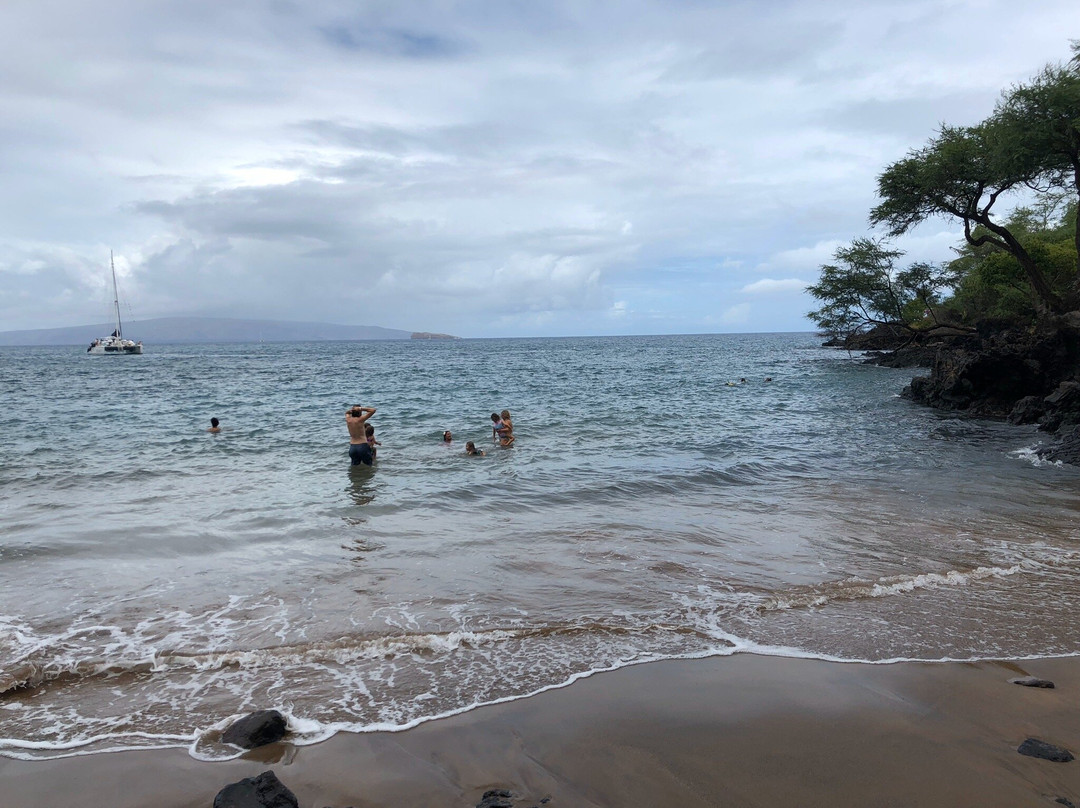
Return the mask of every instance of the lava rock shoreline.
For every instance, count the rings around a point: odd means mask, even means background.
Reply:
[[[910,335],[880,328],[840,343],[832,342],[825,345],[867,352],[865,362],[890,367],[928,367],[929,375],[914,377],[901,395],[917,403],[942,410],[962,412],[973,417],[1006,420],[1015,424],[1038,424],[1039,430],[1056,437],[1056,441],[1038,452],[1046,460],[1080,465],[1080,310],[1044,320],[1030,331],[994,322],[984,322],[973,332],[951,332],[920,340],[912,340]]]

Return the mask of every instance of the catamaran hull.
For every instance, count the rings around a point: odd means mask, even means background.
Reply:
[[[121,346],[113,345],[95,345],[87,349],[87,353],[94,355],[134,355],[143,353],[143,346],[139,344]]]

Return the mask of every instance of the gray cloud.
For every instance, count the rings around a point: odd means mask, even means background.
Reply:
[[[619,4],[435,2],[394,3],[117,0],[104,10],[73,1],[0,6],[0,218],[0,328],[32,328],[100,321],[107,312],[106,273],[110,246],[117,252],[122,287],[136,317],[188,314],[315,320],[483,335],[807,329],[798,282],[813,281],[822,251],[864,233],[878,171],[929,136],[939,119],[965,123],[989,112],[1002,87],[1069,53],[1058,24],[1072,8],[1063,0],[1026,7],[1021,16],[1002,0],[976,3],[667,3],[639,0]],[[951,235],[938,227],[916,249],[941,249]],[[791,294],[746,298],[779,282]]]

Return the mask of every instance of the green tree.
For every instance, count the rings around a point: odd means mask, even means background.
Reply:
[[[995,146],[1008,171],[1026,177],[1029,185],[1039,190],[1067,189],[1075,200],[1080,200],[1080,41],[1072,44],[1077,56],[1067,65],[1048,65],[1031,82],[1014,86],[1000,100],[991,119],[995,135]],[[1071,292],[1074,304],[1080,291],[1080,266],[1075,266]],[[1076,222],[1073,234],[1074,253],[1080,258],[1080,222]]]
[[[1080,223],[1073,223],[1072,271],[1066,282],[1049,278],[1020,232],[1000,220],[1000,212],[993,210],[1005,197],[1055,194],[1067,189],[1074,199],[1080,200],[1080,43],[1072,43],[1076,57],[1067,64],[1050,64],[1029,82],[1017,85],[1004,92],[991,117],[973,127],[944,127],[927,145],[888,167],[877,180],[881,202],[871,211],[871,223],[887,225],[889,235],[897,236],[934,215],[961,220],[966,240],[971,247],[991,247],[1013,257],[1029,284],[1037,311],[1060,311],[1080,304]]]
[[[966,243],[956,249],[957,257],[950,264],[950,268],[959,280],[954,297],[946,303],[962,322],[971,322],[984,318],[1029,321],[1037,316],[1025,274],[1014,257],[990,245],[976,247]],[[1016,209],[1005,224],[1027,246],[1027,250],[1054,288],[1067,290],[1075,273],[1075,252],[1072,244],[1076,218],[1076,203],[1067,204],[1063,212],[1060,205],[1061,196],[1045,195],[1036,201],[1035,205]]]
[[[904,253],[886,247],[881,241],[864,238],[836,250],[833,264],[822,265],[819,282],[808,287],[810,294],[824,304],[808,315],[825,334],[843,340],[877,326],[893,328],[896,334],[914,338],[917,334],[946,326],[938,317],[941,290],[954,286],[956,279],[951,269],[924,263],[916,263],[903,270],[897,269],[896,262]]]
[[[878,192],[882,202],[871,211],[871,224],[885,224],[891,236],[901,235],[932,216],[954,217],[962,222],[967,243],[976,247],[991,245],[1012,255],[1023,270],[1037,299],[1038,309],[1062,310],[1063,303],[1023,244],[1009,228],[995,220],[993,208],[1002,196],[1023,186],[1032,178],[1017,162],[1001,159],[992,125],[984,123],[974,127],[942,127],[938,135],[922,149],[889,166],[878,178]]]

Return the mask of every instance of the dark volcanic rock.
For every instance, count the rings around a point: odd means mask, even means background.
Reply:
[[[280,712],[273,710],[264,710],[252,713],[234,722],[222,735],[222,741],[247,749],[252,749],[282,739],[286,733],[286,721]]]
[[[1009,682],[1015,684],[1028,687],[1042,688],[1051,689],[1055,688],[1054,682],[1038,678],[1031,676],[1026,677],[1010,679]]]
[[[1008,417],[1009,422],[1019,425],[1036,423],[1042,418],[1046,411],[1044,400],[1034,394],[1020,399],[1013,408]]]
[[[940,345],[932,344],[930,345],[911,345],[899,348],[890,352],[869,352],[865,358],[865,363],[885,367],[898,368],[921,367],[928,368],[932,367]]]
[[[227,786],[220,791],[215,798],[212,808],[299,808],[295,795],[281,783],[273,772],[269,770],[253,778],[247,778]]]
[[[1049,406],[1059,410],[1080,411],[1080,383],[1072,380],[1068,380],[1062,382],[1053,393],[1046,397],[1044,401]]]
[[[869,330],[852,334],[843,339],[835,337],[824,343],[822,347],[836,347],[845,349],[849,351],[891,351],[911,341],[911,332],[900,324],[879,324]]]
[[[497,789],[488,791],[483,794],[481,802],[477,804],[476,808],[513,808],[512,792],[504,789]]]
[[[1019,423],[1056,420],[1057,424],[1080,423],[1080,327],[1079,318],[1062,317],[1043,322],[1036,331],[982,329],[978,339],[940,347],[928,377],[915,378],[904,394],[918,402],[941,409],[962,410],[976,416],[1009,418]]]
[[[1068,762],[1074,760],[1073,754],[1068,750],[1034,738],[1028,738],[1016,749],[1020,754],[1056,762]]]
[[[1052,461],[1080,465],[1080,427],[1075,427],[1060,435],[1059,440],[1051,446],[1038,452],[1041,458]]]

